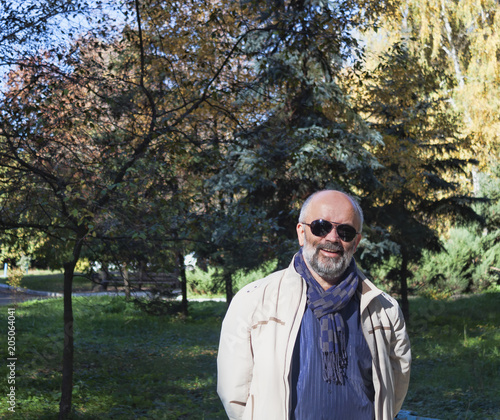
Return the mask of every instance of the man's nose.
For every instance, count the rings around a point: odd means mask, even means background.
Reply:
[[[325,240],[326,239],[332,242],[341,242],[341,238],[339,236],[337,232],[336,225],[333,225],[333,227],[331,231],[325,236]]]

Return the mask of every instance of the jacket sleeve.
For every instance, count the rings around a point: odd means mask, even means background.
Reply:
[[[410,343],[406,328],[403,314],[398,304],[396,302],[396,314],[393,320],[394,334],[392,342],[390,355],[391,365],[394,377],[394,390],[395,394],[394,407],[394,418],[401,408],[408,390],[410,377],[411,354]]]
[[[253,368],[253,359],[250,334],[251,324],[251,306],[247,301],[249,297],[242,289],[233,299],[227,312],[222,325],[218,355],[217,359],[218,377],[217,391],[230,420],[242,419],[249,394]]]

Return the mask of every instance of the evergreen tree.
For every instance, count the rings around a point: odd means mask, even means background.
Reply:
[[[256,29],[245,37],[241,50],[253,63],[255,76],[247,90],[257,101],[266,104],[265,112],[258,112],[237,131],[228,145],[221,171],[210,180],[214,195],[224,197],[226,213],[230,214],[239,208],[256,209],[247,211],[262,219],[254,225],[264,227],[260,234],[269,250],[266,255],[278,258],[280,267],[288,265],[290,258],[297,249],[295,228],[300,205],[309,194],[324,188],[337,188],[356,195],[361,191],[368,191],[371,186],[361,180],[365,168],[376,166],[376,161],[367,149],[380,143],[380,136],[368,127],[352,107],[339,82],[344,68],[348,63],[357,63],[361,58],[361,51],[351,33],[365,23],[364,17],[376,15],[378,6],[371,3],[347,2],[338,7],[329,3],[308,3],[299,1],[274,4],[255,16],[253,20]]]
[[[466,174],[470,161],[460,158],[465,139],[460,132],[460,125],[441,89],[443,82],[436,73],[428,70],[420,64],[418,59],[412,56],[405,45],[395,45],[385,56],[378,68],[372,73],[365,91],[359,95],[358,104],[371,123],[383,136],[384,143],[373,150],[381,165],[374,173],[379,185],[363,198],[364,207],[368,209],[366,216],[368,222],[387,231],[391,240],[398,245],[400,253],[400,267],[392,274],[399,284],[405,318],[409,318],[408,293],[409,263],[418,261],[424,249],[440,250],[439,233],[444,221],[450,218],[479,219],[470,204],[475,200],[460,188],[459,175]]]

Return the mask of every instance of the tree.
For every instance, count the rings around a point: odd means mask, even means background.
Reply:
[[[378,183],[376,188],[364,197],[362,201],[368,223],[381,228],[389,234],[389,238],[398,245],[400,252],[400,267],[392,274],[400,285],[403,312],[409,321],[408,291],[409,263],[418,261],[424,249],[440,250],[439,234],[445,219],[456,218],[480,220],[471,205],[475,200],[460,187],[459,174],[467,174],[467,168],[471,161],[461,158],[463,151],[468,147],[467,138],[462,135],[458,121],[440,87],[447,81],[420,64],[418,59],[412,55],[405,45],[395,45],[386,54],[378,67],[372,72],[364,90],[358,92],[359,110],[365,114],[371,125],[383,135],[384,142],[372,150],[381,165],[373,173]]]
[[[71,45],[68,50],[41,54],[18,60],[19,68],[11,73],[2,100],[0,120],[0,164],[2,175],[0,225],[4,231],[22,228],[34,234],[42,234],[49,243],[58,246],[58,258],[64,268],[64,338],[62,393],[60,405],[60,418],[66,418],[71,410],[73,343],[72,281],[76,264],[86,250],[110,250],[109,254],[118,251],[129,261],[133,261],[132,254],[123,252],[138,242],[160,245],[185,241],[184,233],[195,227],[195,220],[186,218],[195,214],[192,210],[200,200],[191,203],[190,191],[197,186],[186,184],[183,178],[188,161],[201,152],[203,143],[191,141],[183,129],[197,125],[192,115],[208,103],[219,87],[214,82],[227,62],[222,57],[206,72],[194,72],[188,61],[178,60],[165,73],[159,66],[153,67],[153,58],[165,62],[175,57],[175,53],[167,56],[145,41],[140,14],[140,4],[135,2],[136,26],[125,28],[123,40],[103,41],[90,37]],[[169,246],[169,250],[180,260],[182,256],[177,247]],[[197,60],[199,69],[206,56]]]
[[[250,86],[256,99],[268,105],[264,112],[257,113],[235,133],[224,155],[222,169],[210,179],[211,195],[225,206],[219,205],[220,211],[231,221],[233,214],[241,214],[240,209],[257,217],[251,225],[261,229],[258,236],[266,240],[259,244],[262,252],[270,258],[278,258],[281,267],[288,263],[296,248],[295,228],[300,205],[309,194],[321,188],[338,188],[357,195],[371,187],[362,181],[363,168],[376,166],[376,161],[367,149],[379,143],[381,138],[375,131],[371,130],[353,108],[340,82],[343,69],[348,63],[359,63],[361,51],[352,32],[363,27],[369,17],[379,13],[378,6],[368,2],[345,2],[338,9],[331,4],[313,4],[300,2],[281,2],[267,7],[258,3],[262,9],[252,22],[256,30],[249,32],[242,43],[242,53],[254,62],[255,76]],[[224,249],[225,256],[234,252],[235,260],[241,253],[238,248],[229,246]]]
[[[64,268],[64,339],[62,392],[60,408],[60,415],[63,419],[69,414],[71,407],[73,348],[73,318],[71,294],[74,271],[88,237],[106,220],[107,205],[113,198],[115,190],[127,187],[127,173],[141,157],[150,139],[147,135],[130,146],[125,135],[121,142],[113,145],[101,142],[101,138],[94,129],[97,118],[95,98],[89,85],[83,86],[57,68],[41,62],[32,62],[26,64],[26,70],[11,75],[9,90],[5,94],[0,128],[1,132],[0,164],[5,171],[2,198],[1,226],[5,229],[23,228],[36,232],[43,232],[51,242],[57,241],[60,245],[60,259]]]
[[[28,0],[21,2],[9,0],[0,0],[0,68],[2,76],[6,74],[10,68],[15,68],[23,58],[37,54],[41,50],[49,51],[61,54],[60,48],[66,46],[84,33],[94,29],[102,35],[112,33],[115,29],[111,21],[107,20],[108,24],[107,31],[100,31],[101,27],[95,23],[107,16],[102,8],[103,2],[90,2],[86,0],[43,0],[39,1]]]
[[[442,95],[448,99],[456,112],[461,116],[463,133],[469,138],[470,146],[464,152],[462,158],[467,159],[473,157],[478,160],[478,169],[487,171],[499,152],[498,125],[499,68],[498,55],[500,47],[500,33],[498,5],[495,1],[469,1],[410,0],[397,3],[390,13],[385,14],[379,22],[377,35],[372,32],[365,35],[372,49],[386,49],[396,42],[404,41],[412,55],[419,58],[420,64],[449,77],[449,82],[442,87]]]
[[[124,4],[124,13],[134,17],[116,37],[99,38],[91,35],[69,45],[67,50],[48,50],[19,59],[16,71],[11,73],[0,106],[0,171],[4,181],[0,186],[0,227],[5,231],[22,228],[42,236],[49,246],[56,247],[65,272],[65,342],[60,418],[70,413],[73,351],[71,287],[76,263],[82,255],[100,254],[101,261],[118,261],[135,268],[146,262],[161,268],[178,266],[182,274],[184,253],[192,251],[222,267],[229,301],[232,295],[231,271],[277,257],[288,263],[295,241],[294,227],[300,204],[306,196],[320,188],[338,188],[362,198],[368,213],[384,227],[389,222],[377,220],[380,203],[369,197],[378,184],[392,187],[391,203],[398,203],[398,188],[376,160],[385,157],[380,135],[366,123],[361,111],[352,105],[344,82],[347,67],[359,68],[362,56],[353,32],[360,31],[381,12],[383,5],[362,1],[348,1],[340,5],[297,2],[285,3],[194,1],[188,3],[137,1]],[[426,205],[437,204],[425,201],[415,182],[403,186],[421,200],[404,208],[420,228]],[[431,154],[445,145],[431,144],[411,168],[439,167]],[[403,118],[417,140],[418,117]],[[374,128],[391,131],[395,121],[377,121]],[[417,99],[404,97],[406,109],[420,110]],[[383,99],[395,110],[390,93],[370,93]],[[425,120],[438,125],[438,112]]]

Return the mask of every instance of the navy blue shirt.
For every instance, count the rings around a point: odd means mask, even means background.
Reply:
[[[362,331],[360,323],[359,299],[356,293],[349,303],[340,312],[346,327],[348,365],[346,371],[345,385],[324,382],[322,375],[322,360],[320,346],[320,323],[311,310],[307,307],[304,314],[294,351],[292,366],[292,395],[291,420],[374,420],[374,390],[372,380],[372,357]]]

